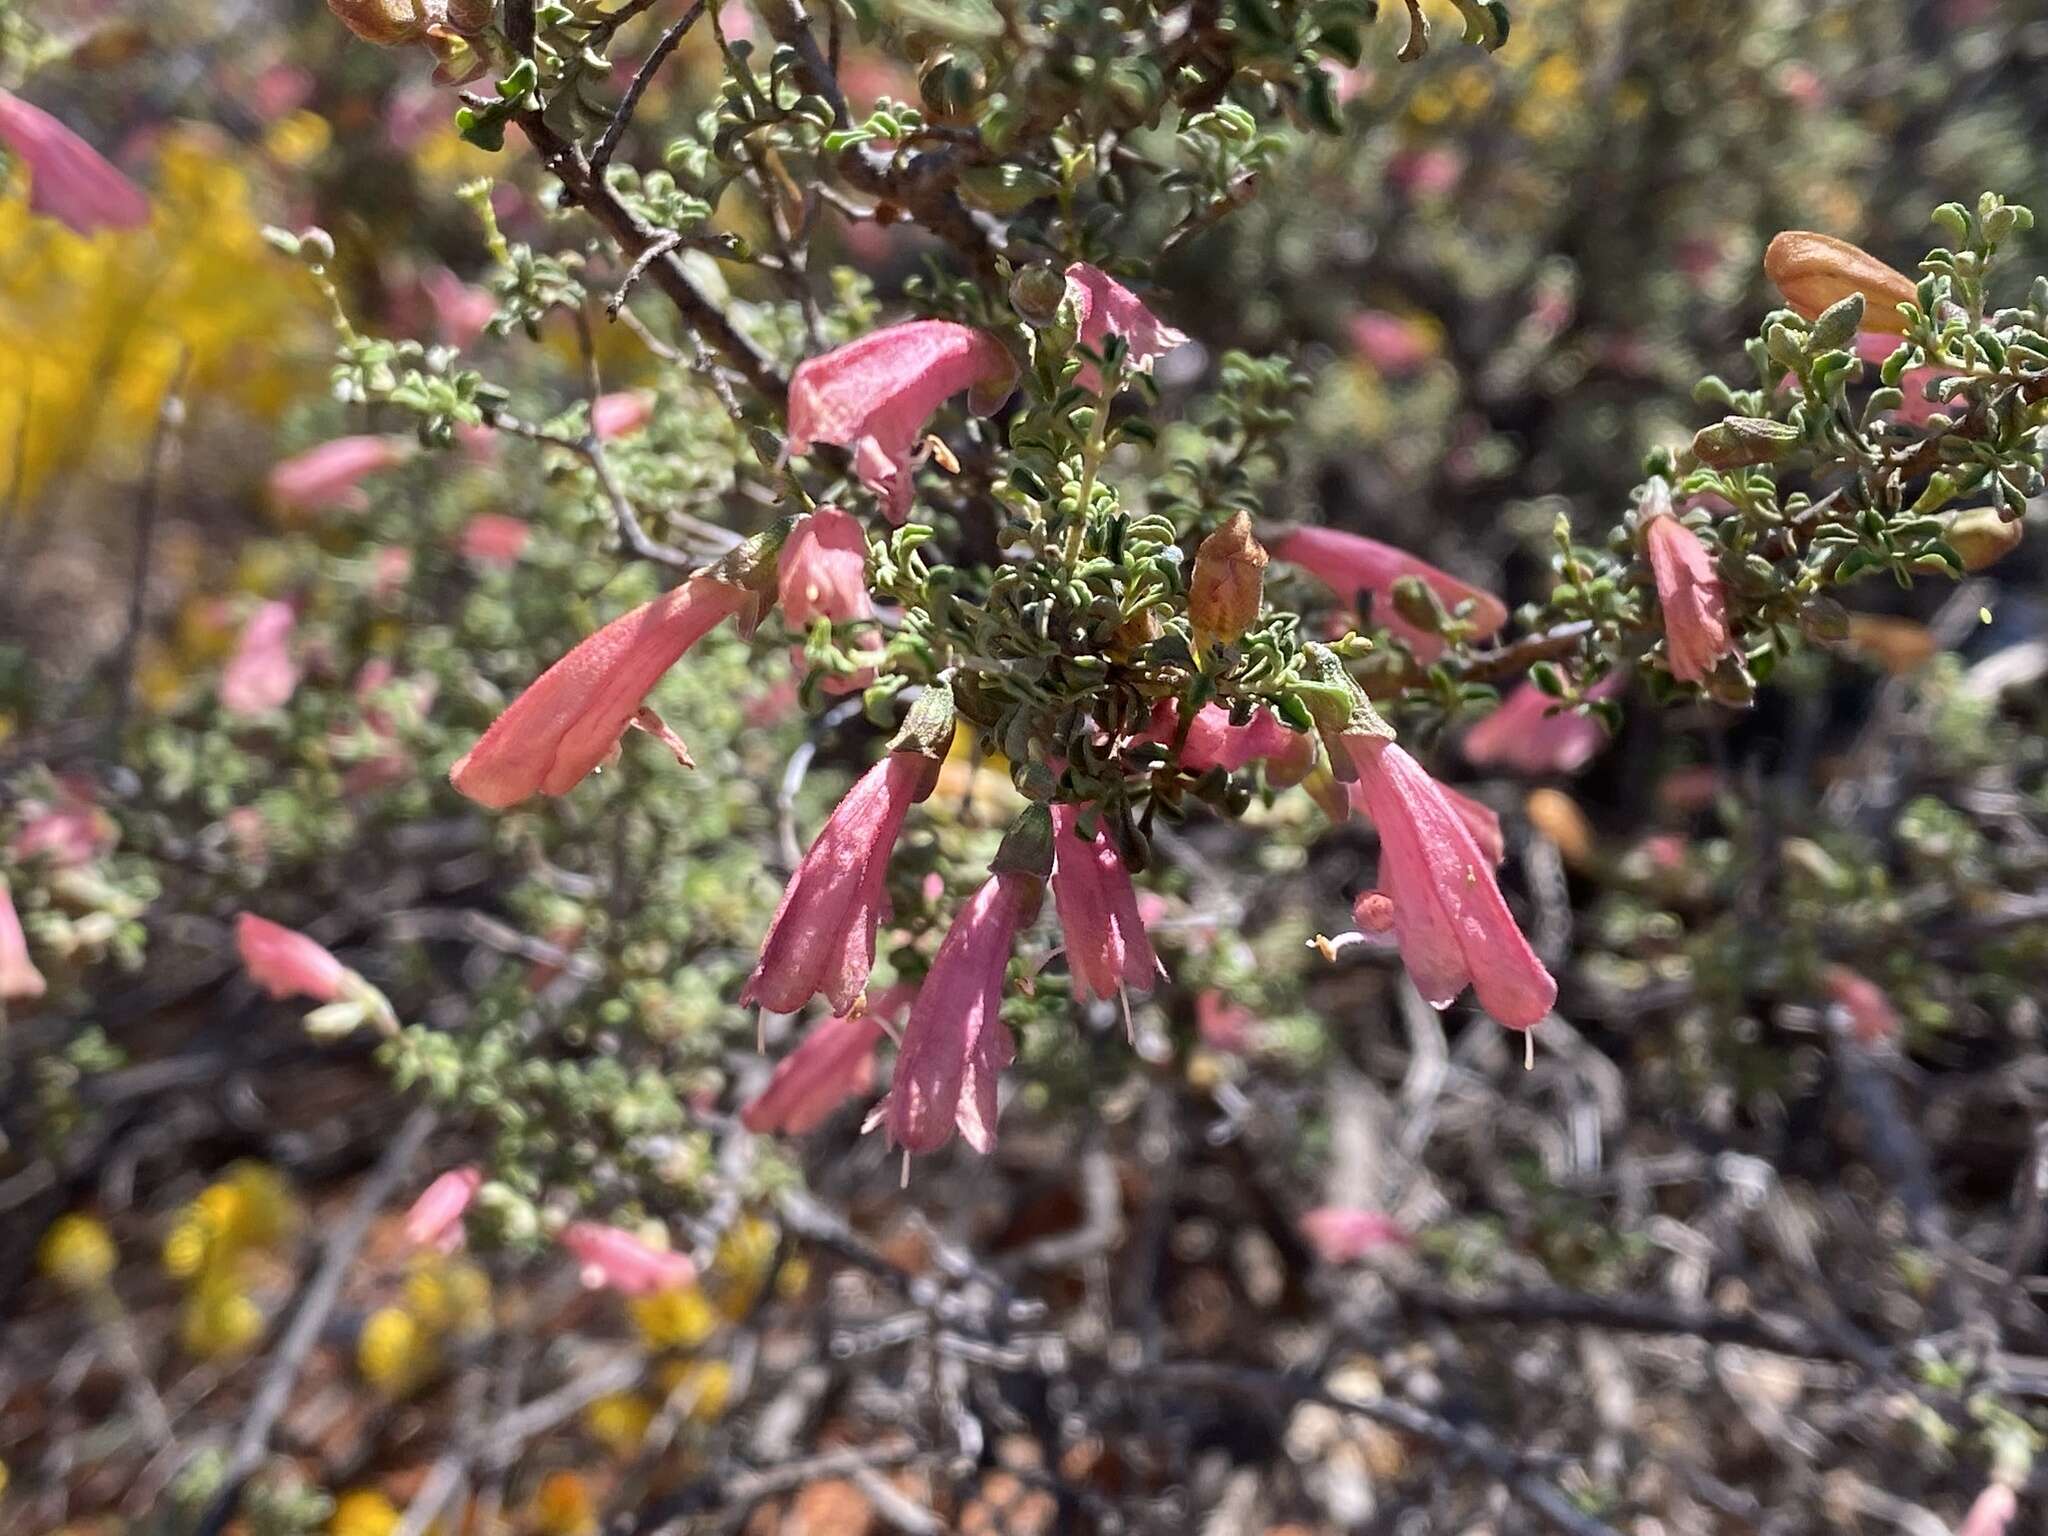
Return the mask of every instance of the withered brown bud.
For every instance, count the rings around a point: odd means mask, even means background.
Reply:
[[[1189,605],[1197,651],[1205,650],[1211,643],[1234,643],[1257,622],[1261,603],[1263,572],[1270,557],[1254,537],[1249,514],[1241,510],[1203,541],[1198,549],[1189,583]]]
[[[1850,243],[1820,233],[1793,230],[1780,233],[1771,242],[1763,259],[1766,275],[1791,307],[1810,321],[1851,293],[1861,293],[1866,303],[1861,325],[1863,331],[1899,335],[1906,329],[1899,304],[1917,302],[1915,284],[1910,278]]]
[[[436,33],[466,38],[482,32],[493,20],[495,0],[328,0],[330,11],[359,38],[379,46],[394,47],[423,42]]]

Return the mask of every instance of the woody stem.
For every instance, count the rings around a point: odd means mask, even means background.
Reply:
[[[1088,438],[1083,450],[1083,469],[1074,521],[1067,532],[1064,550],[1064,564],[1070,570],[1077,566],[1083,551],[1089,512],[1097,473],[1105,451],[1109,404],[1116,389],[1116,377],[1111,373],[1104,375]]]

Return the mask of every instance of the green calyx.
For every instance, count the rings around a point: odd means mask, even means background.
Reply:
[[[1304,647],[1307,677],[1296,689],[1326,740],[1332,743],[1332,760],[1340,755],[1334,748],[1334,739],[1349,736],[1368,736],[1391,741],[1397,735],[1377,711],[1333,650],[1314,641]]]
[[[1053,824],[1049,806],[1035,803],[1024,810],[1005,835],[990,865],[991,874],[1016,873],[1028,875],[1042,881],[1049,878],[1053,867]]]
[[[927,685],[915,699],[903,724],[889,745],[890,752],[910,752],[938,761],[944,759],[950,749],[956,725],[956,709],[952,686],[948,680]]]

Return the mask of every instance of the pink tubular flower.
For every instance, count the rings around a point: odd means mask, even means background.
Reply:
[[[389,601],[401,593],[411,577],[413,566],[412,551],[400,545],[388,545],[376,549],[371,555],[371,570],[370,595],[378,601]]]
[[[1284,726],[1270,710],[1258,709],[1244,726],[1233,724],[1227,709],[1210,703],[1198,711],[1182,746],[1180,764],[1195,775],[1217,766],[1228,772],[1237,772],[1257,761],[1267,762],[1269,774],[1277,784],[1298,783],[1315,761],[1313,738]],[[1179,715],[1176,701],[1159,701],[1140,739],[1171,746],[1177,735]]]
[[[1014,1039],[1000,1019],[1003,981],[1017,931],[1035,915],[1043,898],[1043,882],[1029,874],[1007,869],[992,875],[953,920],[911,1009],[883,1116],[890,1143],[916,1153],[934,1152],[958,1131],[975,1150],[985,1153],[994,1146],[999,1075],[1014,1057]]]
[[[466,283],[445,267],[435,267],[422,278],[421,287],[434,314],[436,334],[441,342],[457,347],[467,347],[477,340],[495,314],[497,301],[490,293]]]
[[[785,620],[792,629],[802,629],[820,615],[835,623],[870,618],[873,611],[865,579],[867,541],[858,520],[836,507],[823,506],[800,520],[785,542],[779,565],[779,599]]]
[[[1212,988],[1200,991],[1194,1000],[1197,1031],[1203,1045],[1212,1050],[1233,1055],[1244,1054],[1255,1042],[1258,1020],[1250,1008],[1228,998],[1218,990]]]
[[[234,715],[258,715],[281,707],[291,699],[301,673],[290,652],[295,616],[290,604],[275,600],[262,603],[243,627],[237,646],[222,674],[217,696],[223,709]]]
[[[1463,582],[1405,552],[1375,540],[1333,529],[1303,526],[1287,534],[1273,546],[1273,556],[1304,568],[1350,604],[1362,591],[1374,594],[1373,618],[1407,643],[1421,661],[1432,661],[1442,652],[1442,640],[1413,627],[1394,609],[1392,587],[1403,577],[1414,576],[1434,591],[1447,610],[1469,601],[1473,605],[1466,619],[1475,638],[1489,637],[1507,622],[1508,610],[1498,597]]]
[[[60,786],[60,797],[55,804],[26,800],[21,807],[23,821],[9,845],[9,856],[20,864],[42,859],[54,866],[68,868],[88,863],[114,848],[120,833],[112,818],[92,801],[89,787],[77,780],[65,780]]]
[[[1188,336],[1161,322],[1136,294],[1093,265],[1076,262],[1065,271],[1066,285],[1078,316],[1078,342],[1099,352],[1105,337],[1114,334],[1125,342],[1128,369],[1149,373],[1156,359],[1188,343]],[[1084,362],[1076,380],[1083,389],[1100,392],[1101,375],[1093,363]]]
[[[530,538],[531,529],[524,520],[510,515],[494,513],[479,513],[469,519],[461,533],[461,552],[465,558],[487,567],[508,568],[519,561]]]
[[[599,397],[592,402],[590,412],[591,430],[600,440],[613,440],[641,430],[653,419],[654,399],[650,393],[635,390],[611,393]]]
[[[450,779],[457,791],[486,806],[503,809],[536,794],[565,795],[615,748],[629,725],[657,733],[686,766],[691,762],[685,746],[642,702],[664,673],[720,621],[743,610],[753,597],[745,588],[701,571],[667,594],[634,609],[588,636],[530,685],[451,769]]]
[[[1956,1536],[2004,1536],[2018,1511],[2017,1496],[2012,1488],[2002,1483],[1993,1483],[1983,1489],[1956,1530]]]
[[[7,881],[0,877],[0,1000],[36,998],[45,994],[46,981],[29,956],[25,935]]]
[[[28,167],[30,178],[29,204],[31,212],[56,218],[81,235],[89,236],[102,229],[133,229],[148,222],[149,202],[136,186],[83,139],[48,113],[0,88],[0,142]]]
[[[1491,807],[1451,786],[1433,781],[1451,810],[1456,814],[1491,867],[1499,866],[1505,856],[1505,834],[1499,815]],[[1351,807],[1371,822],[1372,814],[1361,784],[1352,784],[1350,792]]]
[[[872,967],[889,857],[910,808],[929,795],[939,779],[940,761],[913,751],[892,751],[855,783],[828,819],[786,887],[766,937],[759,962],[739,997],[742,1005],[755,1003],[778,1012],[794,1012],[821,991],[840,1015],[851,1013]]]
[[[1456,148],[1431,147],[1398,152],[1389,160],[1387,171],[1388,179],[1412,198],[1440,198],[1456,188],[1466,169],[1464,153]]]
[[[951,396],[972,388],[971,406],[986,410],[1000,404],[1015,379],[1015,362],[994,336],[950,321],[920,320],[889,326],[799,364],[790,382],[788,414],[788,449],[798,455],[821,442],[850,448],[860,481],[881,498],[891,523],[902,524],[913,499],[913,453],[932,414]]]
[[[1497,710],[1466,732],[1462,745],[1465,758],[1476,766],[1490,766],[1532,775],[1577,773],[1584,768],[1607,742],[1607,733],[1597,718],[1568,707],[1558,707],[1558,702],[1532,683],[1524,681],[1511,692]],[[1595,701],[1613,696],[1621,686],[1620,674],[1612,674],[1586,689],[1583,697]]]
[[[1081,811],[1071,804],[1053,806],[1054,864],[1051,882],[1076,998],[1107,1000],[1128,991],[1148,993],[1163,970],[1148,939],[1129,874],[1103,829],[1098,826],[1093,841],[1083,842],[1077,829]]]
[[[581,1266],[581,1280],[587,1289],[612,1289],[626,1296],[639,1296],[686,1287],[696,1278],[696,1267],[686,1255],[653,1247],[621,1228],[585,1221],[570,1222],[559,1239]]]
[[[1381,839],[1380,885],[1393,904],[1394,928],[1405,965],[1424,998],[1437,1008],[1447,1007],[1470,982],[1482,1007],[1505,1026],[1530,1029],[1548,1014],[1556,998],[1556,983],[1525,939],[1500,891],[1490,858],[1446,792],[1406,751],[1386,738],[1348,733],[1340,741],[1358,778],[1362,798]]]
[[[1365,310],[1352,317],[1348,324],[1349,336],[1354,349],[1364,361],[1381,373],[1393,378],[1407,377],[1425,367],[1438,351],[1435,339],[1425,327],[1414,321],[1385,311]]]
[[[401,1229],[405,1240],[415,1247],[430,1247],[442,1253],[451,1253],[461,1246],[465,1237],[463,1216],[482,1183],[482,1170],[473,1166],[463,1166],[446,1171],[433,1180],[408,1210]]]
[[[1384,1213],[1360,1208],[1329,1206],[1310,1210],[1301,1217],[1299,1225],[1303,1236],[1324,1262],[1335,1265],[1350,1263],[1381,1248],[1409,1245],[1413,1239],[1405,1228]]]
[[[307,936],[245,911],[237,917],[235,935],[239,957],[250,978],[275,998],[302,997],[328,1004],[343,998],[351,974],[332,953]]]
[[[870,1000],[867,1010],[856,1017],[836,1016],[812,1027],[799,1045],[777,1065],[765,1090],[743,1108],[740,1119],[747,1129],[758,1134],[804,1135],[816,1129],[847,1101],[870,1092],[875,1084],[875,1049],[882,1036],[884,1021],[899,1013],[911,998],[911,988],[899,985]]]
[[[407,459],[411,447],[404,439],[377,434],[342,437],[313,447],[275,465],[265,485],[271,505],[281,513],[307,513],[327,510],[360,511],[368,507],[368,498],[360,483],[368,475],[394,467]]]
[[[1726,621],[1724,590],[1709,553],[1698,535],[1667,510],[1649,515],[1643,526],[1646,549],[1664,618],[1668,667],[1681,682],[1700,683],[1713,671],[1720,659],[1738,649]]]
[[[1829,965],[1823,972],[1822,979],[1831,1000],[1843,1010],[1854,1038],[1865,1047],[1873,1047],[1898,1039],[1902,1031],[1900,1020],[1884,991],[1862,975],[1841,965]]]

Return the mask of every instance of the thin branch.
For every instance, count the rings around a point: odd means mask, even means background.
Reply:
[[[1197,1361],[1181,1361],[1140,1368],[1133,1374],[1132,1385],[1149,1390],[1210,1390],[1267,1400],[1280,1407],[1307,1400],[1401,1430],[1479,1466],[1562,1536],[1620,1536],[1614,1527],[1584,1512],[1566,1493],[1528,1468],[1523,1458],[1480,1426],[1459,1424],[1412,1403],[1390,1397],[1355,1399],[1335,1392],[1308,1378]]]
[[[1606,1296],[1558,1290],[1538,1290],[1469,1295],[1423,1286],[1400,1286],[1398,1302],[1408,1310],[1454,1322],[1489,1322],[1586,1326],[1627,1333],[1697,1337],[1705,1343],[1747,1347],[1800,1358],[1871,1364],[1871,1348],[1864,1341],[1843,1339],[1837,1331],[1796,1317],[1762,1311],[1746,1314],[1626,1296]]]
[[[519,112],[515,119],[544,165],[563,185],[565,201],[581,206],[595,217],[632,261],[662,237],[593,175],[581,149],[558,132],[538,109]],[[716,353],[732,364],[765,399],[779,406],[787,394],[787,381],[767,353],[736,329],[722,309],[698,285],[672,251],[655,259],[650,275],[686,321]]]
[[[164,480],[176,465],[178,433],[184,422],[183,387],[189,364],[189,352],[182,352],[160,401],[148,459],[137,502],[134,551],[124,633],[115,657],[115,702],[106,728],[109,743],[118,743],[132,705],[135,659],[147,617],[147,589]]]
[[[410,1114],[358,1190],[352,1205],[328,1234],[319,1263],[301,1292],[293,1317],[255,1394],[229,1457],[220,1491],[192,1528],[193,1536],[218,1536],[234,1516],[247,1483],[267,1454],[270,1439],[299,1375],[341,1293],[344,1277],[377,1213],[382,1209],[438,1121],[436,1110],[422,1105]]]
[[[589,162],[590,174],[601,183],[605,172],[646,90],[660,67],[702,15],[706,0],[696,0],[681,18],[666,29],[633,78],[592,152]]]

